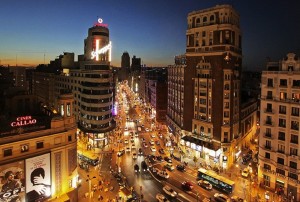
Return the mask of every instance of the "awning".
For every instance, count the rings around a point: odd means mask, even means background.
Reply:
[[[221,148],[221,144],[213,142],[207,142],[196,138],[191,136],[185,136],[181,138],[182,140],[193,143],[199,146],[204,146],[206,148],[216,151],[220,149]]]

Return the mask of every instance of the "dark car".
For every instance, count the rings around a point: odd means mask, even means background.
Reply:
[[[164,160],[169,163],[172,163],[172,159],[169,157],[164,157]]]
[[[145,161],[142,161],[141,163],[141,167],[143,171],[148,171],[149,170],[147,165]]]
[[[140,170],[139,171],[139,167],[136,163],[134,166],[134,170],[135,172],[139,172]]]
[[[182,182],[182,185],[181,185],[183,189],[187,191],[191,191],[193,188],[194,187],[192,183],[187,181]]]
[[[163,157],[161,156],[156,156],[156,160],[161,162],[162,160],[163,162]]]
[[[139,155],[143,155],[142,149],[140,148],[139,147],[138,153]]]
[[[120,150],[117,154],[118,157],[122,156],[125,152],[124,148],[123,150]]]
[[[177,170],[184,172],[187,170],[185,168],[187,167],[184,165],[180,164],[176,166]]]
[[[159,151],[160,154],[165,154],[164,149],[160,148]]]

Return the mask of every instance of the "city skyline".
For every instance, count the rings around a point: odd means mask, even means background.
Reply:
[[[280,2],[266,1],[262,2],[254,1],[249,2],[229,1],[207,1],[201,2],[194,0],[188,2],[180,1],[141,1],[133,0],[126,4],[122,1],[107,2],[89,1],[85,2],[81,1],[47,1],[42,2],[31,0],[24,2],[15,1],[3,4],[0,14],[1,23],[0,52],[0,65],[35,66],[39,64],[48,63],[64,52],[74,52],[76,62],[78,55],[83,54],[84,40],[87,36],[87,30],[96,22],[98,17],[103,19],[103,23],[107,24],[110,31],[110,39],[112,43],[112,65],[120,66],[122,53],[127,51],[132,59],[133,54],[142,59],[143,64],[150,66],[165,66],[174,64],[174,56],[185,53],[186,40],[187,14],[192,11],[211,7],[220,4],[231,4],[240,15],[241,21],[243,57],[243,68],[247,70],[262,70],[265,66],[266,58],[270,57],[274,61],[281,59],[289,52],[299,53],[300,35],[298,12],[299,8],[299,1]]]

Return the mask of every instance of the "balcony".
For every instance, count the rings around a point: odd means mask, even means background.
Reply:
[[[263,111],[266,113],[269,113],[274,114],[273,110],[271,109],[273,108],[267,108]]]
[[[277,152],[281,154],[285,154],[286,153],[282,150],[277,150]]]
[[[264,147],[266,150],[270,150],[271,152],[272,147],[268,145],[265,145]]]
[[[265,120],[265,125],[273,126],[273,125],[272,121],[268,121],[270,120],[266,121]]]
[[[272,136],[272,134],[270,133],[264,133],[263,137],[271,139],[273,139]]]

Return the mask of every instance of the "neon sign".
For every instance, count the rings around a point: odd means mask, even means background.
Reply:
[[[107,29],[108,25],[109,24],[103,24],[103,19],[99,18],[98,19],[97,23],[94,24],[94,26],[97,26],[106,27]]]
[[[111,61],[111,49],[112,45],[111,44],[111,40],[107,45],[100,49],[99,48],[99,43],[100,43],[99,39],[96,39],[96,50],[92,51],[91,54],[91,59],[97,58],[96,59],[97,62],[99,59],[99,55],[102,54],[107,53],[105,52],[109,51],[109,61]]]
[[[32,118],[31,116],[25,116],[21,117],[18,117],[15,122],[12,122],[11,125],[13,127],[23,126],[36,124],[37,122],[37,120]]]

